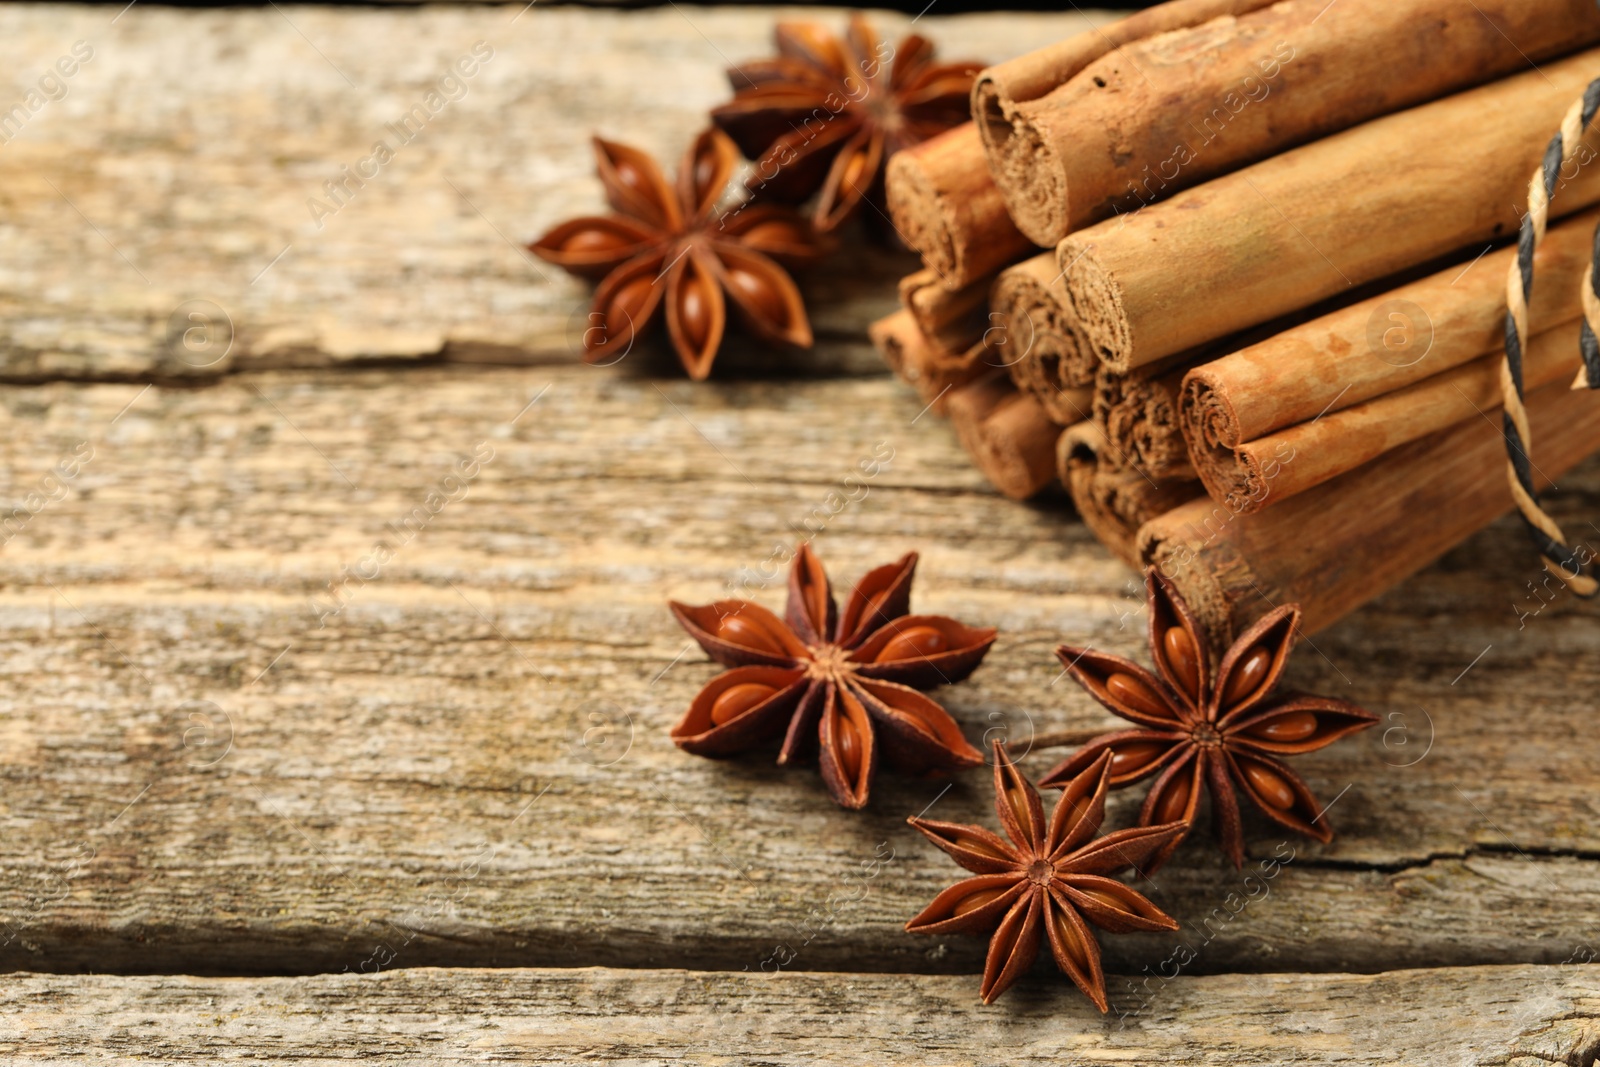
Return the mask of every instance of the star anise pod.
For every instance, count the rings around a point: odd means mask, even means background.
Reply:
[[[1108,710],[1140,727],[1100,736],[1053,770],[1041,782],[1049,787],[1064,784],[1109,753],[1113,789],[1159,774],[1143,803],[1138,822],[1144,825],[1181,821],[1191,827],[1203,788],[1209,788],[1213,820],[1223,852],[1239,867],[1244,860],[1239,798],[1241,793],[1273,822],[1326,843],[1334,834],[1309,786],[1279,758],[1314,751],[1376,723],[1378,717],[1349,702],[1329,697],[1274,692],[1292,649],[1300,617],[1298,604],[1278,607],[1247,630],[1219,657],[1209,648],[1190,610],[1168,581],[1153,568],[1147,573],[1150,647],[1160,678],[1125,658],[1062,644],[1056,652],[1074,679]],[[1183,838],[1179,834],[1153,861],[1158,869]]]
[[[969,94],[974,77],[985,64],[975,61],[934,63],[934,45],[921,35],[909,35],[893,46],[881,39],[865,17],[853,15],[844,41],[816,22],[779,22],[773,32],[779,56],[735,66],[728,72],[736,97],[711,113],[714,122],[730,134],[756,166],[746,185],[756,194],[795,204],[822,190],[812,216],[819,231],[830,232],[856,213],[865,198],[882,206],[882,172],[889,156],[970,119]]]
[[[738,161],[736,148],[723,133],[710,128],[698,136],[680,164],[676,185],[669,184],[654,160],[636,148],[595,138],[596,166],[614,215],[576,218],[560,224],[527,247],[532,253],[577,275],[600,279],[583,342],[589,364],[619,358],[659,319],[663,304],[670,341],[686,371],[695,381],[707,378],[724,334],[729,298],[744,324],[763,340],[809,348],[812,336],[801,294],[781,264],[802,265],[818,260],[825,249],[810,224],[797,212],[775,205],[750,205],[719,215],[716,208]]]
[[[939,893],[926,909],[905,925],[908,932],[931,934],[992,934],[980,991],[983,1003],[992,1003],[1034,962],[1041,938],[1047,938],[1058,966],[1102,1012],[1108,1011],[1099,946],[1089,924],[1116,933],[1178,929],[1178,924],[1139,892],[1109,876],[1143,865],[1149,857],[1185,832],[1181,824],[1128,828],[1097,838],[1110,779],[1110,755],[1102,755],[1065,783],[1047,827],[1038,792],[1016,768],[1002,742],[995,741],[995,810],[1009,841],[982,827],[913,818],[907,820],[964,868],[976,874]]]
[[[981,764],[982,758],[943,707],[917,690],[963,680],[978,666],[996,637],[994,628],[971,628],[947,616],[907,615],[917,554],[871,571],[856,584],[840,614],[826,572],[808,544],[802,544],[792,567],[785,618],[743,599],[725,599],[698,608],[671,602],[674,616],[714,661],[732,668],[706,684],[670,735],[678,746],[699,756],[726,757],[785,734],[777,762],[784,766],[818,753],[822,777],[835,801],[848,809],[865,806],[880,757],[898,771],[935,774]]]

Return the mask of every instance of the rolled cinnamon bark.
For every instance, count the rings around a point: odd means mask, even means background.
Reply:
[[[1193,479],[1154,480],[1116,462],[1107,448],[1104,433],[1093,421],[1068,427],[1057,441],[1058,473],[1086,526],[1106,548],[1128,565],[1139,568],[1135,537],[1141,525],[1203,494],[1200,485]]]
[[[1465,246],[1516,233],[1525,196],[1529,161],[1537,159],[1568,108],[1600,70],[1599,49],[1348,130],[1219,178],[1134,213],[1108,220],[1066,238],[1057,248],[1072,308],[1103,362],[1117,372],[1150,363]],[[1600,200],[1600,166],[1579,167],[1552,201],[1553,212],[1568,214]],[[1579,150],[1594,159],[1594,136]]]
[[[1256,514],[1238,515],[1205,496],[1146,523],[1137,536],[1140,559],[1170,577],[1215,641],[1226,641],[1276,605],[1298,601],[1303,613],[1302,626],[1309,632],[1324,628],[1434,560],[1511,507],[1498,409],[1392,452],[1371,463]],[[1543,485],[1600,447],[1600,399],[1557,383],[1527,394],[1527,410],[1535,428],[1533,470]]]
[[[948,350],[965,352],[982,339],[989,324],[988,311],[989,284],[986,280],[955,290],[944,287],[935,271],[923,269],[903,278],[899,284],[900,302],[912,315],[923,335],[931,345]]]
[[[892,155],[885,172],[888,209],[899,236],[916,251],[945,288],[956,289],[989,279],[996,271],[1036,251],[1037,247],[1017,230],[989,170],[975,126],[969,122]]]
[[[1022,234],[1047,246],[1116,210],[1128,211],[1284,149],[1506,74],[1600,41],[1600,7],[1588,0],[1284,0],[1268,7],[1133,41],[1091,63],[1043,97],[1016,106],[1009,122],[1013,142],[1028,146],[1021,164],[996,168],[996,180]]]
[[[1157,364],[1120,375],[1103,368],[1097,376],[1093,402],[1095,419],[1104,429],[1109,447],[1140,471],[1154,479],[1194,479],[1196,475],[1182,431],[1179,410],[1179,397],[1185,374],[1192,361],[1181,359]]]
[[[1210,497],[1246,515],[1268,507],[1374,460],[1390,450],[1466,420],[1476,419],[1500,404],[1500,354],[1486,353],[1475,360],[1370,400],[1263,436],[1233,449],[1191,447],[1195,467]],[[1570,377],[1580,364],[1577,318],[1530,338],[1523,362],[1524,389],[1532,390]]]
[[[1517,253],[1514,247],[1503,248],[1359,302],[1195,367],[1187,374],[1180,406],[1185,436],[1196,450],[1230,449],[1273,432],[1363,402],[1463,364],[1487,352],[1499,353],[1504,343],[1505,276]],[[1600,211],[1589,210],[1550,227],[1537,252],[1529,321],[1536,332],[1580,315],[1580,283],[1592,252],[1592,235],[1600,219]]]
[[[1019,388],[1035,398],[1053,420],[1066,426],[1087,416],[1097,361],[1085,335],[1065,306],[1066,289],[1053,253],[1042,253],[1003,271],[996,279],[990,298],[991,318],[990,336],[999,358]]]
[[[952,352],[931,345],[922,334],[909,311],[901,309],[869,326],[869,337],[896,376],[914,388],[935,414],[944,415],[951,390],[967,383],[993,369],[984,362],[988,351],[982,341],[961,352]]]
[[[1034,399],[1016,390],[1005,373],[997,371],[952,390],[946,410],[962,444],[986,478],[1007,497],[1020,500],[1034,496],[1055,479],[1055,443],[1063,428],[1049,419]]]
[[[1171,0],[1101,27],[1090,29],[979,72],[972,91],[972,112],[992,174],[1009,188],[1020,188],[1020,176],[1031,168],[1039,147],[1036,135],[1026,127],[1013,127],[1019,104],[1045,96],[1113,49],[1148,36],[1197,25],[1224,15],[1237,15],[1266,6],[1275,0]]]

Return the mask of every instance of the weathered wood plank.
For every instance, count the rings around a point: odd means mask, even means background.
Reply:
[[[1011,505],[982,486],[945,426],[889,380],[688,386],[581,367],[240,374],[201,388],[57,383],[5,392],[5,495],[42,494],[0,552],[0,643],[7,683],[0,704],[0,966],[21,969],[272,973],[442,964],[695,966],[936,971],[973,969],[981,947],[905,936],[899,926],[957,872],[903,824],[931,803],[943,818],[990,820],[987,779],[975,772],[952,786],[884,777],[867,814],[835,810],[811,771],[773,768],[769,754],[716,764],[677,752],[665,732],[713,669],[670,622],[665,599],[711,600],[811,530],[841,583],[913,546],[924,551],[917,606],[1003,627],[1001,641],[972,681],[942,694],[971,737],[1112,722],[1059,676],[1050,648],[1065,638],[1143,657],[1131,574],[1096,547],[1060,504]],[[1600,835],[1594,815],[1597,744],[1588,730],[1600,629],[1589,606],[1559,598],[1519,629],[1511,604],[1534,574],[1520,532],[1508,521],[1316,640],[1291,668],[1292,684],[1346,694],[1385,716],[1384,728],[1299,761],[1341,830],[1327,849],[1301,841],[1273,880],[1248,882],[1211,855],[1201,832],[1151,891],[1185,926],[1179,936],[1112,939],[1108,959],[1131,973],[1192,951],[1186,972],[1560,961],[1600,940]],[[467,488],[321,625],[311,597],[354,566],[484,442],[495,450]],[[1576,472],[1556,504],[1571,523],[1600,505],[1600,466]],[[1281,839],[1259,820],[1249,825],[1252,862],[1278,854]],[[888,446],[894,458],[856,494],[844,480]],[[94,454],[71,479],[48,473],[86,442]],[[1118,796],[1114,817],[1129,818],[1137,796]],[[776,606],[777,583],[752,594]]]
[[[643,146],[673,165],[710,108],[728,98],[726,64],[769,53],[774,9],[721,10],[675,5],[627,13],[512,4],[501,7],[439,6],[410,10],[263,7],[210,11],[7,5],[0,9],[0,64],[29,87],[66,54],[74,70],[61,99],[42,103],[0,153],[0,379],[150,375],[209,376],[237,367],[325,364],[372,358],[542,362],[571,360],[584,328],[589,289],[519,248],[559,220],[603,208],[588,137],[595,132]],[[882,369],[865,342],[865,325],[894,306],[894,279],[911,269],[909,257],[854,250],[806,283],[818,335],[854,341],[811,357],[776,357],[749,344],[732,344],[727,361],[861,373]],[[924,17],[916,26],[955,54],[996,60],[1111,16],[1072,14]],[[394,129],[464,58],[473,75],[446,83],[419,133]],[[841,12],[813,10],[808,14],[842,25]],[[883,13],[884,27],[904,27],[906,17]],[[75,41],[91,54],[80,64],[70,56]],[[393,157],[378,167],[379,141]]]
[[[10,976],[0,997],[0,1050],[19,1065],[68,1058],[93,1064],[148,1057],[171,1063],[208,1062],[216,1058],[326,1064],[379,1055],[407,1062],[604,1062],[628,1066],[670,1063],[897,1064],[1023,1064],[1159,1063],[1177,1065],[1436,1065],[1590,1063],[1600,1045],[1600,966],[1406,970],[1377,976],[1287,974],[1180,978],[1145,993],[1113,993],[1114,1012],[1103,1017],[1059,978],[1041,971],[992,1008],[979,1005],[971,978],[848,974],[774,975],[669,971],[416,969],[369,977],[233,979]]]

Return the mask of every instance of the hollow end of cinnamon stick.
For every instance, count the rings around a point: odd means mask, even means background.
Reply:
[[[1085,418],[1098,363],[1084,333],[1066,307],[1065,294],[1052,254],[1042,253],[999,273],[990,295],[991,337],[999,356],[1017,387],[1035,398],[1053,420],[1065,426]]]
[[[1104,435],[1095,423],[1087,422],[1068,428],[1057,442],[1058,477],[1067,490],[1081,519],[1098,541],[1119,559],[1131,567],[1138,567],[1138,554],[1135,542],[1137,525],[1130,524],[1114,511],[1108,494],[1097,493],[1096,478],[1100,468],[1100,452],[1104,445]]]
[[[1279,603],[1299,603],[1306,633],[1324,628],[1422,568],[1512,507],[1498,408],[1394,450],[1351,471],[1254,514],[1238,514],[1207,496],[1144,524],[1136,538],[1141,563],[1159,567],[1177,587],[1213,639],[1225,643]],[[1533,431],[1532,465],[1537,483],[1546,484],[1600,447],[1600,405],[1594,397],[1570,392],[1559,381],[1527,394],[1526,406]]]
[[[1068,232],[1069,196],[1065,165],[1053,147],[1031,120],[1029,103],[1023,103],[1016,106],[1003,124],[995,123],[989,129],[989,164],[1016,228],[1033,244],[1049,248]]]
[[[1018,229],[1037,245],[1050,247],[1064,237],[1074,225],[1068,169],[1056,146],[1072,139],[1058,134],[1060,110],[1049,103],[1090,66],[1117,49],[1146,38],[1207,23],[1222,16],[1240,15],[1274,4],[1278,0],[1170,0],[1007,61],[980,72],[972,88],[972,114],[993,175]]]
[[[903,307],[909,310],[927,341],[933,346],[950,351],[965,351],[982,338],[988,325],[988,279],[982,279],[959,289],[947,288],[934,270],[923,269],[905,277],[899,282],[899,293]]]
[[[1107,549],[1130,566],[1139,568],[1136,532],[1145,523],[1201,495],[1199,483],[1191,478],[1156,480],[1117,462],[1114,454],[1108,450],[1103,430],[1093,421],[1069,427],[1057,441],[1057,470],[1086,526]]]
[[[1056,251],[1057,266],[1067,298],[1067,307],[1087,339],[1094,359],[1113,373],[1127,374],[1135,364],[1133,327],[1127,312],[1122,284],[1098,259],[1095,242],[1069,237],[1060,243]],[[1155,353],[1141,362],[1151,362],[1169,353]]]
[[[1054,480],[1056,442],[1062,428],[1050,420],[1036,401],[1015,389],[1004,372],[994,372],[951,391],[946,410],[962,444],[986,478],[1003,494],[1013,499],[1024,500],[1039,493]]]
[[[1530,170],[1524,160],[1537,158],[1562,115],[1593,78],[1600,48],[1372,121],[1268,158],[1114,220],[1107,220],[1068,236],[1057,248],[1072,307],[1104,362],[1118,371],[1146,364],[1287,315],[1446,256],[1475,242],[1492,241],[1516,233]],[[1600,202],[1600,168],[1577,169],[1550,204],[1553,216],[1563,216]],[[1430,161],[1427,168],[1396,168],[1396,153]],[[1593,153],[1600,141],[1591,130],[1581,150]],[[1364,225],[1352,227],[1349,213],[1359,211]]]
[[[1259,492],[1263,477],[1260,471],[1251,470],[1246,459],[1240,455],[1238,420],[1228,390],[1219,388],[1208,365],[1189,370],[1182,386],[1179,400],[1180,418],[1191,464],[1211,498],[1241,511],[1243,503]]]
[[[1279,330],[1257,341],[1230,347],[1227,353],[1191,369],[1180,397],[1180,415],[1193,451],[1234,448],[1291,426],[1351,407],[1428,379],[1503,348],[1506,274],[1516,261],[1515,244],[1482,254],[1474,248],[1441,270]],[[1534,290],[1527,317],[1537,330],[1581,316],[1581,282],[1592,254],[1593,234],[1600,221],[1600,211],[1588,210],[1550,226],[1534,257]]]
[[[1274,432],[1230,448],[1197,449],[1203,481],[1209,494],[1235,511],[1248,514],[1266,509],[1380,458],[1392,450],[1462,422],[1476,419],[1501,403],[1501,352],[1487,352],[1468,362],[1377,397]],[[1524,390],[1533,391],[1566,379],[1580,362],[1576,319],[1531,336],[1523,353],[1522,374]]]
[[[1105,429],[1109,447],[1142,472],[1156,479],[1195,479],[1195,473],[1181,424],[1179,396],[1189,360],[1175,360],[1126,374],[1117,374],[1103,367],[1097,376],[1094,394],[1094,417]]]
[[[961,352],[951,352],[930,344],[921,332],[910,312],[903,308],[869,325],[869,337],[890,368],[900,380],[911,386],[936,415],[944,415],[950,391],[992,371],[987,364],[988,350],[981,341]]]
[[[892,221],[904,241],[919,254],[944,288],[958,289],[988,278],[999,269],[1033,251],[1035,246],[1016,229],[990,172],[976,127],[970,121],[893,155],[886,170],[886,197]]]

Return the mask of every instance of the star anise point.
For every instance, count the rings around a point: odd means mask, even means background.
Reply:
[[[585,363],[611,362],[625,354],[663,318],[672,348],[691,380],[707,379],[725,335],[729,305],[752,334],[769,343],[809,347],[814,339],[799,289],[781,264],[800,265],[818,260],[826,247],[810,223],[796,211],[776,205],[746,205],[718,215],[718,206],[737,165],[738,149],[725,133],[710,127],[697,136],[670,182],[653,158],[633,147],[594,137],[596,168],[613,214],[564,221],[527,246],[532,253],[579,276],[600,280],[582,339]]]
[[[1109,754],[1100,757],[1066,783],[1047,822],[1036,788],[1020,773],[1002,743],[994,743],[995,808],[1004,837],[982,827],[913,818],[909,822],[974,876],[947,888],[905,926],[908,932],[932,934],[991,934],[979,997],[991,1004],[1033,963],[1041,940],[1047,941],[1058,966],[1103,1012],[1107,1010],[1099,946],[1090,926],[1117,932],[1177,929],[1173,919],[1132,887],[1110,876],[1130,868],[1137,869],[1185,828],[1179,824],[1127,829],[1098,837],[1110,780]]]
[[[1112,789],[1156,776],[1138,817],[1142,825],[1175,822],[1192,826],[1202,791],[1209,792],[1216,831],[1223,853],[1240,867],[1245,853],[1238,796],[1242,794],[1271,821],[1326,843],[1333,831],[1309,786],[1279,758],[1317,750],[1377,722],[1376,716],[1344,700],[1277,692],[1300,623],[1297,605],[1281,605],[1250,627],[1218,656],[1175,587],[1153,568],[1147,574],[1150,608],[1149,640],[1157,674],[1129,660],[1094,650],[1061,645],[1056,653],[1074,679],[1110,712],[1133,723],[1137,729],[1116,731],[1093,740],[1046,775],[1043,784],[1057,787],[1100,759],[1110,757]],[[1159,867],[1183,839],[1180,834],[1156,855],[1152,869]]]
[[[995,630],[970,628],[952,618],[908,614],[915,553],[866,574],[852,590],[841,615],[825,571],[809,545],[801,545],[791,569],[788,603],[783,618],[745,599],[726,599],[698,607],[669,601],[672,615],[715,661],[731,669],[713,679],[699,693],[672,732],[673,741],[687,751],[706,756],[726,756],[783,735],[778,761],[783,766],[816,755],[824,782],[837,803],[854,810],[865,806],[880,761],[910,773],[937,774],[982,764],[982,755],[967,742],[954,718],[921,690],[962,680],[978,666],[994,639]]]
[[[747,185],[755,196],[796,204],[816,195],[811,217],[820,232],[831,232],[859,212],[863,202],[881,206],[884,165],[890,155],[970,119],[970,86],[982,64],[975,61],[935,63],[933,44],[921,35],[909,35],[891,48],[862,15],[853,15],[842,38],[817,22],[781,21],[773,31],[777,57],[735,65],[728,71],[735,99],[713,110],[713,119],[757,165]]]

